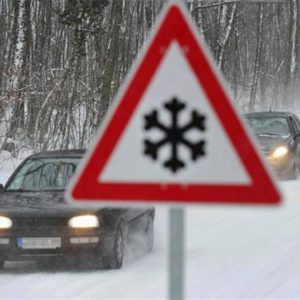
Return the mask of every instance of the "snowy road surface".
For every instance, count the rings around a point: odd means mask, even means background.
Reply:
[[[283,205],[279,208],[271,207],[201,206],[186,209],[186,299],[215,298],[260,298],[300,298],[300,180],[281,183],[282,188],[287,195]],[[128,251],[127,258],[123,269],[119,271],[87,270],[77,270],[58,268],[49,270],[38,268],[32,263],[8,263],[0,274],[0,299],[7,299],[163,299],[167,298],[167,262],[168,212],[167,208],[157,208],[157,214],[155,224],[156,243],[153,253],[139,257],[133,261],[133,251]]]

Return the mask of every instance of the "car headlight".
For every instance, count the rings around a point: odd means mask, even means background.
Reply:
[[[99,221],[97,217],[93,215],[83,215],[81,216],[76,216],[71,218],[68,223],[70,227],[75,228],[94,228],[99,227]]]
[[[7,229],[12,227],[12,220],[10,218],[2,216],[0,216],[0,229]]]
[[[288,150],[289,151],[287,147],[285,146],[280,146],[278,147],[274,150],[272,154],[272,158],[280,158],[288,154]]]

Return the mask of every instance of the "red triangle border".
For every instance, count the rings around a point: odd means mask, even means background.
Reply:
[[[168,6],[167,11],[152,41],[121,98],[108,123],[95,146],[71,187],[70,197],[77,202],[97,202],[101,201],[110,203],[145,202],[185,204],[211,203],[266,204],[275,204],[280,202],[280,194],[267,170],[256,151],[244,127],[238,117],[219,78],[216,74],[205,51],[200,45],[191,28],[180,5],[173,4]],[[186,58],[205,92],[223,127],[252,180],[252,185],[187,184],[182,184],[116,183],[99,182],[99,178],[117,143],[126,129],[127,125],[146,89],[156,72],[168,48],[173,41],[177,42],[184,51]]]

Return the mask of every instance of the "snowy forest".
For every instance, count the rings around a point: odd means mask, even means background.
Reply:
[[[0,152],[6,150],[16,157],[21,149],[31,149],[36,151],[52,149],[86,148],[95,130],[101,122],[112,101],[113,97],[129,70],[151,29],[166,0],[0,0]],[[223,73],[234,98],[243,112],[265,109],[295,109],[297,105],[297,98],[300,75],[299,69],[300,49],[300,25],[299,21],[300,7],[299,0],[274,1],[226,0],[187,0],[186,4],[189,12],[197,27],[200,35],[207,43],[219,68]]]

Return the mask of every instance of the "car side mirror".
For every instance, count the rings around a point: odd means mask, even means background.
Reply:
[[[0,193],[3,193],[4,192],[4,188],[3,184],[0,184]]]

